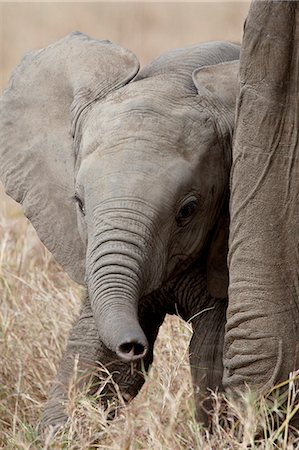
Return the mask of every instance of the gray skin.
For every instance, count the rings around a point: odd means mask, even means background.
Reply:
[[[224,383],[227,390],[237,391],[243,388],[244,382],[257,392],[265,393],[277,383],[288,378],[291,371],[299,370],[299,286],[298,279],[299,257],[299,205],[298,88],[298,62],[299,40],[296,26],[299,18],[299,2],[270,2],[253,2],[246,22],[240,62],[240,73],[241,89],[238,101],[232,172],[229,266],[230,279],[229,302],[224,351]]]
[[[187,297],[198,299],[197,308],[192,300],[183,315],[187,318],[200,311],[208,295],[223,300],[227,295],[227,200],[235,101],[238,87],[237,80],[239,48],[235,44],[216,42],[171,51],[154,60],[137,75],[140,64],[132,53],[106,41],[97,41],[79,33],[75,33],[40,51],[27,55],[16,69],[0,103],[0,174],[9,195],[22,204],[25,213],[36,229],[41,239],[72,278],[87,286],[88,297],[79,320],[71,334],[69,345],[45,412],[45,423],[58,423],[62,414],[60,401],[65,395],[58,385],[67,384],[74,355],[79,353],[84,367],[86,359],[93,368],[97,360],[109,367],[117,361],[123,368],[117,380],[125,398],[135,396],[142,381],[127,380],[128,363],[144,359],[147,367],[152,359],[153,343],[166,312],[174,313],[174,303],[185,304],[185,293],[174,287],[172,307],[161,301],[159,290],[185,271],[185,276],[193,279],[191,265],[195,261],[205,262],[198,279],[205,279],[206,289],[197,291],[195,282]],[[191,346],[194,379],[196,386],[200,385],[197,363],[209,341],[215,343],[213,326],[209,335],[195,333]],[[217,336],[222,328],[225,302],[211,310]],[[217,381],[204,382],[204,389],[222,383],[217,375]],[[215,349],[217,371],[221,365],[219,351]],[[213,381],[213,375],[203,375]],[[192,324],[197,331],[197,320]]]
[[[59,366],[56,378],[50,390],[47,403],[39,427],[41,433],[47,433],[48,427],[61,428],[68,420],[66,406],[68,399],[70,382],[76,391],[88,388],[89,395],[100,393],[101,402],[108,412],[108,417],[113,418],[116,408],[132,400],[138,393],[145,381],[145,375],[153,360],[153,349],[160,325],[162,324],[166,314],[177,315],[192,324],[193,335],[189,345],[189,353],[197,420],[207,426],[212,407],[209,391],[222,391],[224,330],[226,319],[227,299],[215,299],[207,292],[206,267],[195,262],[188,270],[167,283],[164,287],[140,299],[138,311],[139,322],[147,338],[149,349],[144,358],[130,363],[123,361],[104,345],[100,338],[87,294],[81,310],[80,316],[71,331],[65,352]],[[73,377],[76,364],[76,382]]]

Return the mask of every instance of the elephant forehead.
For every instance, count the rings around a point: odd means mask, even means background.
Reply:
[[[157,192],[161,192],[161,196],[169,191],[169,198],[173,195],[179,194],[183,196],[194,189],[199,190],[203,196],[206,190],[206,179],[207,177],[204,158],[200,158],[197,164],[194,163],[179,155],[163,154],[159,152],[153,153],[145,151],[141,152],[130,147],[124,148],[120,151],[95,151],[83,160],[77,175],[76,180],[79,185],[84,186],[84,190],[106,191],[107,190],[116,191],[120,194],[122,188],[124,193],[128,190],[138,196],[151,198],[155,191],[154,197],[158,197]]]
[[[191,166],[187,161],[177,158],[173,159],[169,158],[162,160],[151,161],[148,157],[136,164],[134,152],[127,152],[128,158],[119,160],[119,158],[112,159],[108,154],[98,159],[96,151],[83,161],[77,179],[77,183],[88,201],[94,201],[97,203],[110,199],[122,198],[125,199],[141,199],[148,205],[153,205],[161,212],[164,208],[172,208],[176,201],[180,200],[194,190],[195,180],[195,174]]]
[[[200,107],[193,98],[183,99],[178,96],[168,96],[158,91],[155,95],[150,91],[139,91],[133,92],[132,88],[126,95],[117,93],[106,101],[95,104],[88,116],[82,138],[82,148],[85,156],[100,148],[104,149],[121,147],[125,144],[137,149],[144,150],[145,147],[154,151],[173,154],[178,153],[188,159],[193,158],[200,148],[209,144],[215,138],[215,131],[211,116],[208,111]]]
[[[136,180],[137,185],[140,181],[142,184],[147,183],[153,188],[153,184],[156,180],[161,184],[171,185],[176,184],[187,185],[195,175],[196,168],[188,161],[178,155],[174,157],[171,155],[164,155],[159,152],[153,154],[149,152],[143,152],[141,159],[139,149],[135,150],[130,147],[123,147],[121,151],[114,152],[98,150],[91,154],[83,160],[79,173],[81,179],[89,180],[93,179],[98,181],[102,178],[112,183],[120,178]]]

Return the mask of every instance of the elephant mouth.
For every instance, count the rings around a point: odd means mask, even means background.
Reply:
[[[177,276],[179,274],[187,269],[196,259],[196,257],[193,257],[189,255],[183,253],[181,254],[177,254],[173,256],[170,260],[168,264],[169,267],[168,267],[163,279],[163,282],[167,282],[171,280]]]

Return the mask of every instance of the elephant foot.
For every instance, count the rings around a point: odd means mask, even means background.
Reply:
[[[43,440],[58,433],[58,432],[62,432],[66,428],[69,423],[70,419],[66,412],[64,403],[58,402],[53,400],[48,402],[45,409],[42,415],[38,428],[38,432]]]
[[[54,436],[58,434],[63,433],[66,429],[67,428],[70,421],[69,417],[65,414],[64,415],[58,416],[54,418],[42,417],[38,427],[38,433],[40,437],[43,441],[50,439]]]

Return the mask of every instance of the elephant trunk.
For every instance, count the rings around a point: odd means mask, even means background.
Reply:
[[[153,238],[150,232],[150,224],[145,224],[145,217],[126,209],[126,213],[110,208],[107,212],[97,214],[98,219],[88,245],[87,260],[87,281],[92,310],[99,330],[100,338],[109,349],[115,352],[122,360],[129,361],[140,359],[146,355],[148,348],[147,339],[138,321],[138,302],[143,293],[153,285],[154,279],[149,274],[149,266],[148,261],[151,256],[151,242]]]

